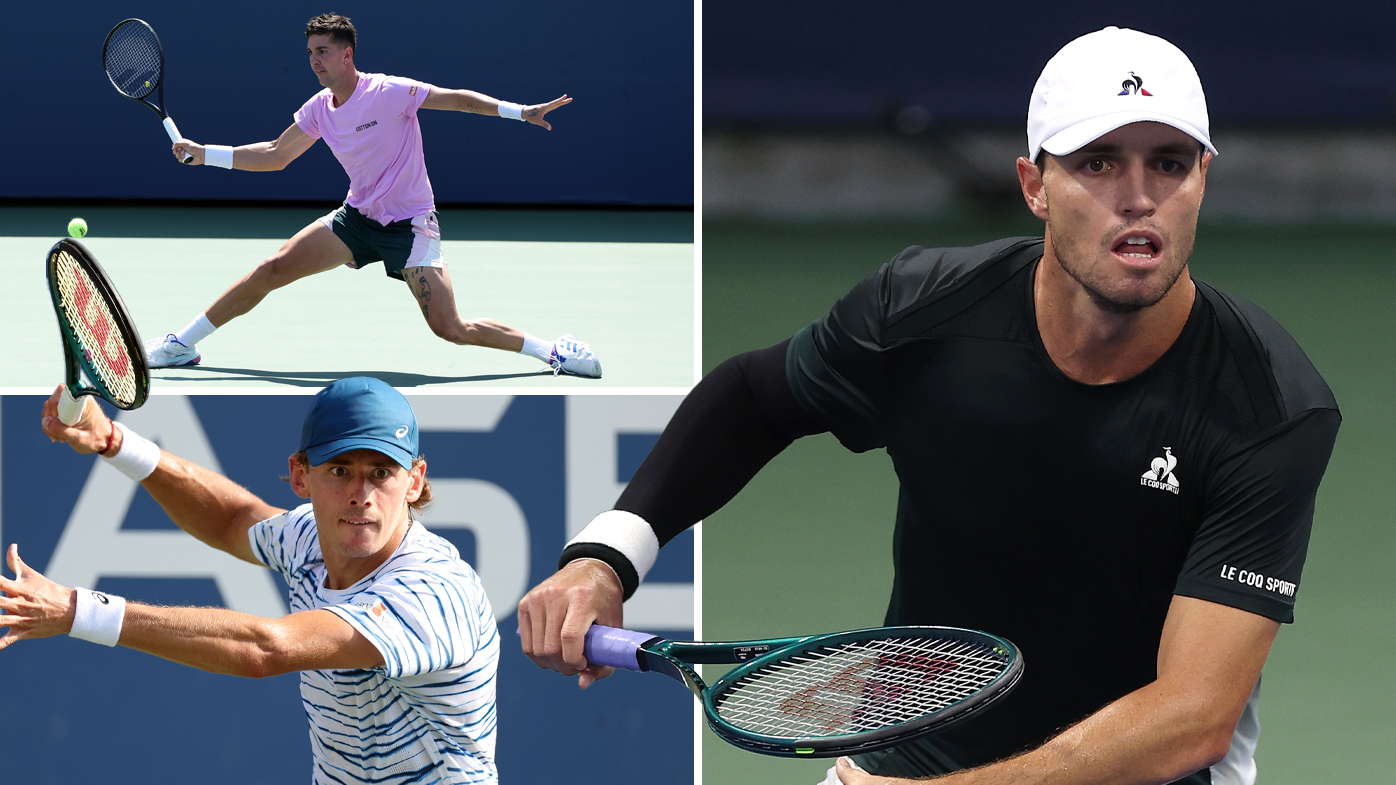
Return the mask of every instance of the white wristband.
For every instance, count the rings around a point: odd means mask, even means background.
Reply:
[[[611,510],[599,514],[567,544],[594,543],[609,546],[624,555],[631,563],[641,581],[657,559],[659,544],[652,527],[642,518],[632,513],[618,510]]]
[[[205,148],[205,165],[228,169],[233,169],[233,149],[231,146],[217,145],[207,145]]]
[[[94,591],[83,588],[76,588],[77,598],[75,618],[69,636],[107,646],[115,646],[119,639],[124,617],[126,600],[118,596]]]
[[[522,115],[523,105],[500,101],[498,105],[498,113],[500,117],[510,119],[522,121],[523,119]]]
[[[118,421],[112,424],[123,432],[123,442],[116,456],[110,458],[103,456],[104,460],[134,481],[139,482],[150,476],[158,465],[160,459],[161,451],[158,445],[134,432]]]

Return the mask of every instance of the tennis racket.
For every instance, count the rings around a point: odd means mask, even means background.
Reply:
[[[685,684],[701,700],[709,726],[722,740],[749,751],[775,756],[826,757],[879,750],[943,728],[985,708],[1010,691],[1021,677],[1024,662],[1016,646],[1003,638],[976,631],[945,627],[886,627],[804,637],[717,643],[671,641],[647,634],[594,625],[587,631],[584,651],[589,664],[662,673]],[[742,663],[709,687],[691,666],[714,663]]]
[[[75,424],[84,412],[85,396],[97,395],[124,410],[136,409],[145,402],[149,391],[149,370],[139,335],[116,290],[94,258],[83,245],[72,239],[62,239],[52,247],[47,258],[48,284],[63,341],[66,376],[58,407],[59,419],[67,425]],[[91,385],[83,385],[84,374]]]
[[[179,142],[181,136],[175,124],[163,107],[163,51],[157,35],[151,26],[143,20],[132,18],[118,23],[108,34],[103,47],[103,64],[108,78],[121,94],[150,108],[158,115],[172,142]],[[186,151],[183,163],[188,164],[194,160],[192,155]],[[157,95],[158,105],[146,99],[153,93]]]

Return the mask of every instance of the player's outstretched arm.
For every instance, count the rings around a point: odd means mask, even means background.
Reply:
[[[186,152],[194,157],[190,165],[212,165],[248,171],[274,171],[283,169],[312,146],[315,140],[293,123],[277,140],[240,146],[229,149],[220,146],[202,145],[183,138],[172,145],[172,151],[176,158],[182,162]]]
[[[1094,785],[1098,783],[1168,783],[1220,761],[1229,749],[1234,729],[1252,692],[1279,627],[1278,622],[1241,610],[1185,596],[1174,596],[1161,638],[1156,681],[1111,703],[1037,749],[1002,762],[933,779],[945,785]],[[841,760],[837,772],[844,785],[893,785],[912,781],[876,776],[854,770]]]
[[[428,95],[422,104],[423,108],[466,112],[492,116],[512,116],[506,114],[510,107],[517,108],[520,116],[516,118],[551,130],[551,125],[544,119],[548,113],[573,101],[572,97],[565,95],[544,104],[532,105],[514,105],[474,91],[450,89],[427,85]],[[501,103],[505,108],[505,112],[501,112]]]
[[[579,674],[582,688],[610,673],[610,669],[584,670],[584,634],[593,622],[615,627],[621,624],[621,600],[634,592],[661,545],[724,505],[769,461],[796,438],[823,430],[803,412],[789,391],[784,360],[788,341],[778,345],[732,358],[711,371],[685,399],[610,512],[602,513],[578,535],[562,554],[567,561],[555,575],[529,592],[519,605],[520,633],[524,651],[537,665],[569,675]]]
[[[217,608],[159,607],[126,601],[123,612],[113,610],[110,603],[99,606],[100,612],[121,613],[119,620],[78,623],[78,591],[55,583],[21,562],[17,545],[12,544],[5,558],[15,578],[0,577],[0,605],[7,613],[0,617],[0,629],[9,629],[0,640],[0,650],[18,641],[72,633],[77,625],[79,637],[97,641],[91,632],[106,627],[119,638],[117,644],[210,672],[249,677],[267,677],[300,670],[327,669],[366,669],[383,665],[385,660],[377,648],[347,622],[327,610],[304,611],[274,620]]]
[[[162,607],[127,603],[119,645],[210,672],[256,678],[268,677],[303,670],[340,669],[367,669],[384,665],[383,654],[362,634],[332,612],[323,609],[298,612],[279,619],[270,619],[218,608]]]
[[[251,526],[283,512],[225,477],[160,449],[154,470],[140,482],[177,525],[201,541],[251,563],[262,565],[253,554],[247,533]],[[42,408],[42,428],[52,441],[64,441],[81,454],[98,452],[108,458],[121,457],[123,449],[134,450],[136,445],[127,446],[125,432],[115,426],[94,402],[87,404],[79,421],[71,427],[65,425],[56,417],[59,391],[55,391]]]

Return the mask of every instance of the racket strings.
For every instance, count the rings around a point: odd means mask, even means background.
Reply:
[[[76,259],[66,251],[58,251],[54,266],[64,320],[74,337],[85,364],[99,378],[93,379],[106,388],[116,404],[129,407],[136,401],[139,387],[136,370],[108,301]]]
[[[158,86],[161,75],[162,63],[160,46],[152,29],[137,22],[128,22],[115,29],[108,40],[104,55],[104,64],[109,77],[121,93],[133,98],[145,98]]]
[[[980,642],[931,638],[902,638],[851,642],[798,654],[767,666],[736,682],[714,701],[719,718],[744,731],[775,737],[810,738],[852,735],[907,722],[941,711],[971,696],[1004,673],[1010,662],[1008,655]]]

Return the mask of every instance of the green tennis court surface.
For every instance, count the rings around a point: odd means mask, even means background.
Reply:
[[[1192,268],[1195,276],[1260,304],[1295,336],[1334,391],[1345,418],[1321,491],[1294,624],[1282,627],[1265,669],[1260,710],[1259,781],[1271,785],[1390,781],[1396,761],[1396,676],[1390,671],[1396,644],[1396,525],[1390,478],[1396,471],[1396,310],[1395,226],[1234,226],[1205,224],[1200,228]],[[885,451],[854,456],[828,435],[799,440],[769,464],[733,502],[705,520],[703,535],[703,636],[713,641],[803,634],[879,625],[883,619],[892,581],[891,544],[897,484]],[[963,245],[1042,230],[1032,220],[850,223],[804,225],[704,220],[704,371],[736,352],[779,342],[828,309],[855,282],[907,245]],[[821,780],[829,762],[772,759],[735,750],[704,731],[703,781],[812,785]],[[714,679],[722,670],[707,666],[703,674]],[[992,579],[992,553],[986,553],[986,572]]]
[[[233,321],[199,345],[204,361],[197,367],[154,370],[152,388],[271,387],[321,386],[344,375],[374,375],[396,386],[512,386],[554,391],[608,387],[688,387],[693,383],[695,362],[693,214],[685,212],[442,210],[443,252],[448,262],[459,312],[466,317],[491,317],[547,340],[569,332],[590,343],[603,365],[601,380],[556,377],[538,361],[512,353],[449,344],[432,334],[405,283],[386,277],[380,263],[357,271],[344,268],[309,277],[272,293],[252,312]],[[180,329],[290,236],[331,207],[109,207],[0,207],[0,285],[5,293],[0,326],[5,337],[0,387],[51,387],[63,379],[61,347],[44,279],[43,258],[75,214],[87,218],[92,234],[83,239],[115,284],[146,341]]]

